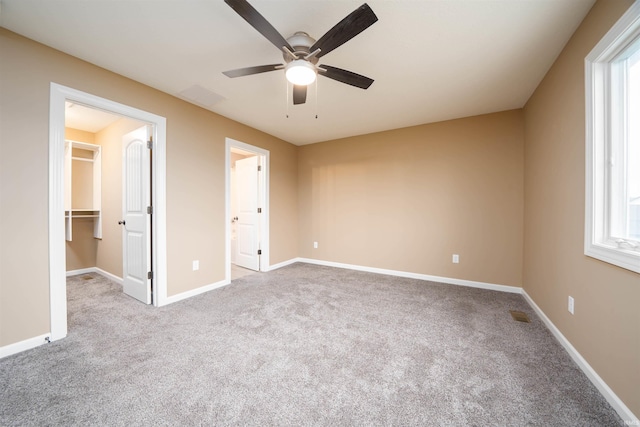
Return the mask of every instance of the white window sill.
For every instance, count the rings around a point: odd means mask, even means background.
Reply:
[[[585,248],[585,255],[592,257],[628,270],[640,273],[640,252],[634,250],[618,248],[618,247],[601,243],[588,244]]]

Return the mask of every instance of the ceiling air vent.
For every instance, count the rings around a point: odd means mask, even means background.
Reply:
[[[211,108],[216,104],[224,100],[224,97],[209,90],[199,85],[194,85],[182,91],[178,95],[179,97],[189,102],[200,106],[206,108]]]

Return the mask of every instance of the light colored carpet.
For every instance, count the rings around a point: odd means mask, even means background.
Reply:
[[[161,308],[147,307],[122,294],[120,286],[98,275],[73,277],[69,281],[69,336],[65,339],[0,360],[0,425],[111,425],[115,426],[156,425],[340,425],[610,426],[624,424],[519,295],[301,264],[295,264],[272,272],[251,275],[234,281],[232,285]],[[533,321],[529,323],[515,322],[508,310],[525,311]]]
[[[232,263],[231,266],[231,280],[235,280],[252,274],[257,274],[258,272],[244,268]]]

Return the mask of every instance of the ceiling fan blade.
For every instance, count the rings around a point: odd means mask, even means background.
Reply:
[[[294,85],[293,92],[293,103],[294,105],[303,104],[306,102],[307,90],[307,86],[301,85]]]
[[[291,46],[281,34],[252,6],[245,0],[225,0],[225,2],[239,14],[244,19],[275,46],[281,51],[286,46],[289,50],[293,50]]]
[[[231,78],[246,76],[256,74],[277,70],[282,68],[284,66],[281,64],[272,64],[270,65],[266,65],[249,67],[226,71],[222,73]]]
[[[317,56],[318,58],[332,51],[360,33],[377,21],[377,17],[370,7],[365,3],[342,20],[325,34],[309,49],[311,53],[318,48],[322,49]]]
[[[321,75],[346,84],[364,89],[368,89],[374,81],[374,80],[362,75],[346,70],[322,64],[318,66]]]

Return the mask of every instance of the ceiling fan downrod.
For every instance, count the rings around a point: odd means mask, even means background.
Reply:
[[[368,89],[374,80],[362,75],[350,71],[327,65],[317,65],[320,58],[348,41],[366,29],[379,19],[366,3],[361,6],[346,17],[333,27],[318,40],[313,39],[306,32],[300,31],[286,39],[254,8],[245,0],[224,0],[232,9],[282,52],[285,64],[274,64],[250,67],[222,72],[227,76],[233,78],[284,69],[288,78],[291,69],[300,67],[301,74],[306,74],[307,78],[297,85],[294,80],[293,101],[294,105],[306,103],[307,85],[313,82],[318,74],[342,83],[363,89]]]

